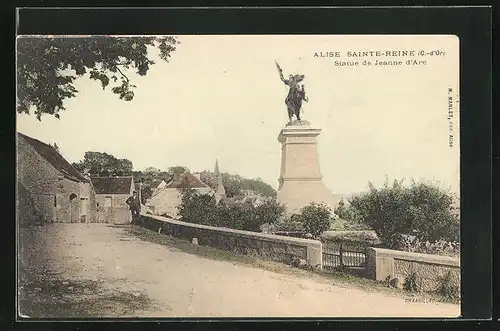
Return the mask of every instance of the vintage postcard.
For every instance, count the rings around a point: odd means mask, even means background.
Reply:
[[[160,36],[21,36],[17,38],[17,161],[18,287],[17,310],[19,319],[133,317],[177,318],[190,317],[233,318],[270,317],[278,318],[409,317],[458,317],[460,313],[460,234],[459,37],[452,35],[182,35]]]

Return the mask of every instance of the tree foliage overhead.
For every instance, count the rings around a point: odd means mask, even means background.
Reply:
[[[369,192],[354,197],[351,201],[351,206],[357,210],[363,222],[373,228],[386,247],[399,249],[403,236],[413,236],[419,240],[432,243],[442,240],[458,242],[460,228],[458,214],[452,195],[437,186],[427,183],[413,183],[408,187],[403,186],[401,181],[395,180],[391,186],[386,182],[382,188],[378,189],[371,184]]]
[[[129,101],[133,99],[135,86],[125,72],[130,69],[135,69],[137,74],[143,76],[147,74],[153,62],[147,48],[154,47],[159,49],[159,55],[162,60],[168,61],[178,42],[177,38],[168,36],[158,37],[122,37],[94,36],[92,37],[18,37],[17,42],[17,112],[29,114],[32,106],[38,121],[44,113],[60,118],[59,112],[65,110],[64,103],[65,99],[75,97],[78,92],[73,83],[76,79],[88,74],[91,79],[98,81],[103,89],[112,84],[111,91],[119,96],[121,100]]]
[[[99,152],[95,152],[89,151],[84,154],[84,159],[77,163],[73,163],[73,165],[78,171],[82,173],[87,172],[101,176],[127,176],[132,175],[133,164],[130,160],[126,159],[119,159],[110,154]]]
[[[152,167],[148,167],[143,171],[133,171],[132,174],[134,178],[134,183],[141,183],[141,191],[142,189],[141,197],[144,204],[152,195],[154,190],[163,179],[166,183],[172,178],[172,174],[168,172]]]
[[[176,165],[177,166],[172,166],[168,168],[167,172],[173,175],[174,174],[182,174],[189,170],[190,169],[184,166]]]

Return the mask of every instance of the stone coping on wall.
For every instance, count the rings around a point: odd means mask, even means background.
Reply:
[[[166,217],[153,215],[149,214],[145,214],[141,213],[141,216],[146,217],[152,218],[156,220],[177,225],[199,229],[220,232],[226,233],[230,235],[249,238],[253,238],[275,242],[281,243],[285,243],[294,245],[307,246],[315,246],[319,245],[321,247],[321,242],[317,240],[276,235],[233,229],[221,227],[216,227],[204,225],[185,222]]]
[[[410,252],[395,250],[379,248],[370,248],[376,252],[377,257],[389,257],[397,260],[401,260],[417,262],[430,264],[434,264],[455,267],[460,267],[460,259],[452,257],[429,254]]]

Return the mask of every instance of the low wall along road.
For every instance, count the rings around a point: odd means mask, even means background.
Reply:
[[[255,255],[262,258],[280,262],[289,263],[295,258],[305,260],[308,265],[321,269],[322,267],[322,242],[315,240],[280,236],[268,234],[202,225],[184,222],[163,217],[143,214],[140,221],[142,226],[151,230],[191,241],[196,238],[198,244],[243,254]]]
[[[432,292],[436,290],[440,283],[442,278],[450,271],[452,276],[459,284],[460,276],[460,262],[458,258],[427,254],[407,252],[387,249],[375,248],[368,248],[367,253],[366,270],[369,277],[378,281],[383,281],[388,279],[399,278],[403,280],[414,273],[422,280],[422,291]]]

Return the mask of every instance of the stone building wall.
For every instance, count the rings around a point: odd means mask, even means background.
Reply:
[[[95,192],[91,184],[81,181],[70,180],[57,170],[48,160],[43,157],[28,143],[22,138],[17,138],[17,180],[29,193],[30,199],[37,212],[41,216],[42,222],[91,222],[95,221],[97,213],[95,199]]]
[[[36,208],[41,215],[44,222],[79,222],[80,210],[80,184],[66,178],[55,169],[46,159],[42,157],[26,142],[22,139],[17,139],[17,176],[18,180],[26,189],[30,194]]]

